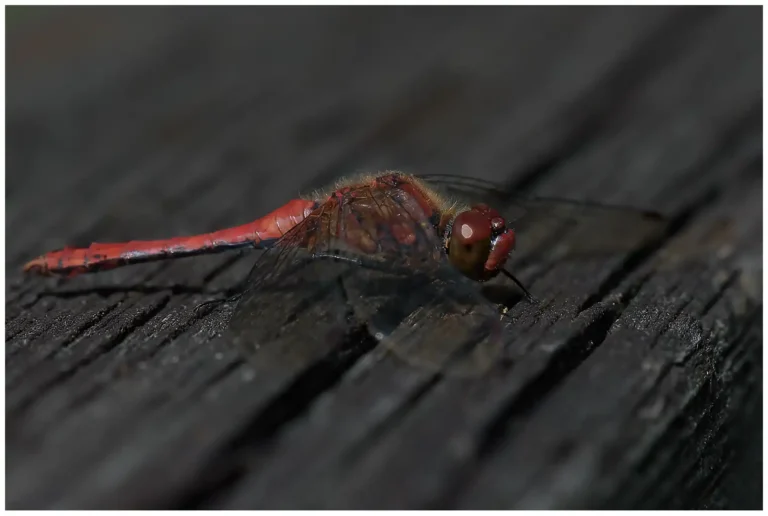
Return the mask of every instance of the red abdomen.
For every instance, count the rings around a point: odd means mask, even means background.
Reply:
[[[306,218],[317,206],[316,202],[296,198],[265,216],[250,223],[205,234],[150,241],[134,241],[119,243],[94,243],[86,248],[67,247],[63,249],[47,253],[25,264],[24,271],[42,274],[65,274],[70,276],[89,272],[96,272],[130,264],[186,256],[220,252],[235,248],[251,246],[255,248],[267,247]]]

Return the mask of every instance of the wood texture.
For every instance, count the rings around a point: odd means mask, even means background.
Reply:
[[[8,508],[629,508],[757,507],[761,505],[762,408],[762,147],[761,20],[759,8],[356,8],[11,8],[7,11],[6,348],[6,490]],[[544,305],[515,304],[510,314],[515,323],[506,348],[512,366],[503,372],[473,380],[440,376],[404,365],[373,345],[337,356],[309,337],[291,366],[264,369],[248,361],[227,335],[231,305],[196,305],[229,292],[244,279],[255,257],[241,253],[148,264],[67,280],[22,277],[22,262],[56,247],[197,233],[248,222],[302,192],[348,173],[387,168],[423,173],[460,174],[497,181],[516,192],[637,206],[661,211],[668,219],[660,236],[611,255],[556,260],[547,246],[526,251],[523,231],[517,248],[529,257],[516,272]]]

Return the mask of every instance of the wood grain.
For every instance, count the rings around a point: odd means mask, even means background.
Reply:
[[[762,137],[761,28],[758,8],[464,8],[74,8],[19,8],[8,17],[6,264],[6,490],[8,508],[760,508],[762,376]],[[630,223],[621,237],[632,245],[601,256],[559,256],[519,234],[517,274],[544,304],[515,303],[504,350],[512,367],[478,379],[446,377],[405,365],[358,333],[348,338],[364,344],[339,355],[312,340],[309,320],[300,361],[268,369],[252,363],[227,335],[232,304],[196,305],[232,293],[254,263],[253,253],[190,258],[63,280],[22,277],[19,268],[30,257],[61,246],[199,233],[251,221],[300,193],[348,173],[389,168],[411,172],[460,174],[499,182],[519,195],[539,195],[628,205],[660,211],[666,217],[661,233],[647,240]]]

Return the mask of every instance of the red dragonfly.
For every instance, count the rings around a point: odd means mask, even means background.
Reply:
[[[660,228],[659,217],[648,212],[565,201],[513,198],[494,185],[480,180],[445,175],[416,177],[397,171],[342,180],[328,191],[318,191],[308,198],[296,199],[251,223],[206,234],[162,240],[118,243],[95,243],[87,248],[65,248],[42,255],[24,265],[25,272],[72,275],[105,270],[123,265],[248,247],[265,250],[249,275],[230,325],[250,350],[265,348],[267,344],[279,346],[348,334],[361,325],[385,347],[411,364],[458,373],[473,373],[489,369],[501,354],[504,327],[498,306],[484,297],[479,285],[502,273],[520,286],[530,301],[534,299],[505,267],[518,237],[511,224],[530,219],[538,229],[529,233],[531,248],[562,248],[564,231],[573,234],[569,251],[617,251],[635,246]],[[480,200],[506,207],[504,214]],[[573,232],[575,225],[586,222],[586,230]]]

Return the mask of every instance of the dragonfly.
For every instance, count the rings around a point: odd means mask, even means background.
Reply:
[[[659,214],[643,210],[563,200],[517,197],[495,184],[478,179],[448,175],[417,176],[395,171],[344,178],[329,188],[290,201],[270,213],[247,224],[203,234],[150,241],[95,243],[85,248],[66,247],[35,258],[24,265],[26,273],[73,276],[144,262],[247,248],[263,250],[243,284],[229,327],[254,357],[298,354],[317,341],[336,341],[362,327],[383,348],[413,366],[459,375],[484,373],[499,363],[505,343],[504,311],[483,293],[482,285],[500,276],[512,281],[530,303],[537,301],[506,267],[521,233],[529,250],[574,255],[625,251],[659,234],[664,222]]]

